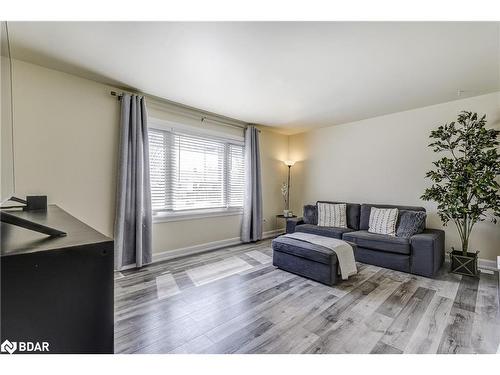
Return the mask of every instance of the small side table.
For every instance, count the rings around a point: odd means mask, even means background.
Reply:
[[[293,218],[297,218],[297,215],[294,215],[286,217],[282,214],[281,214],[274,216],[276,217],[275,221],[275,226],[277,227],[278,218],[279,219],[285,219],[285,233],[286,231],[286,224],[287,220]]]

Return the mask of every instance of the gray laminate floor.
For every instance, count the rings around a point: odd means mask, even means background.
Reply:
[[[480,280],[451,274],[444,269],[437,279],[429,279],[369,265],[358,264],[359,274],[332,288],[272,267],[272,251],[269,240],[258,244],[241,245],[152,265],[139,270],[130,270],[115,274],[115,353],[498,353],[500,338],[500,320],[498,274],[482,274]]]

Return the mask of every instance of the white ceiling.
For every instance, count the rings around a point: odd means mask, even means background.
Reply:
[[[500,90],[500,23],[440,22],[433,23],[303,22],[245,22],[241,23],[173,22],[42,22],[9,22],[12,54],[16,58],[114,85],[130,88],[187,105],[248,122],[277,127],[289,133],[311,128],[339,124],[458,99],[457,90],[464,90],[461,98]]]

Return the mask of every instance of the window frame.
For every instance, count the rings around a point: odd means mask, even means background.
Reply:
[[[177,132],[198,137],[205,137],[227,143],[244,146],[244,137],[219,131],[212,129],[191,126],[171,121],[149,117],[148,120],[148,127],[156,130],[172,132]],[[221,207],[219,208],[209,208],[186,210],[173,211],[164,209],[153,209],[153,222],[163,222],[180,221],[216,217],[242,215],[243,211],[243,207]],[[227,163],[227,159],[229,154],[227,145],[225,149],[226,166],[224,169],[224,188],[227,193],[229,183]]]

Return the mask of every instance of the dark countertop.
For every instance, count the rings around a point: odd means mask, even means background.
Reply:
[[[62,209],[55,205],[49,205],[47,210],[23,211],[8,210],[7,212],[22,218],[66,232],[68,236],[60,237],[50,237],[46,235],[8,224],[2,222],[0,227],[1,237],[0,241],[1,251],[1,256],[16,255],[84,245],[95,243],[108,242],[112,240],[74,217]]]

